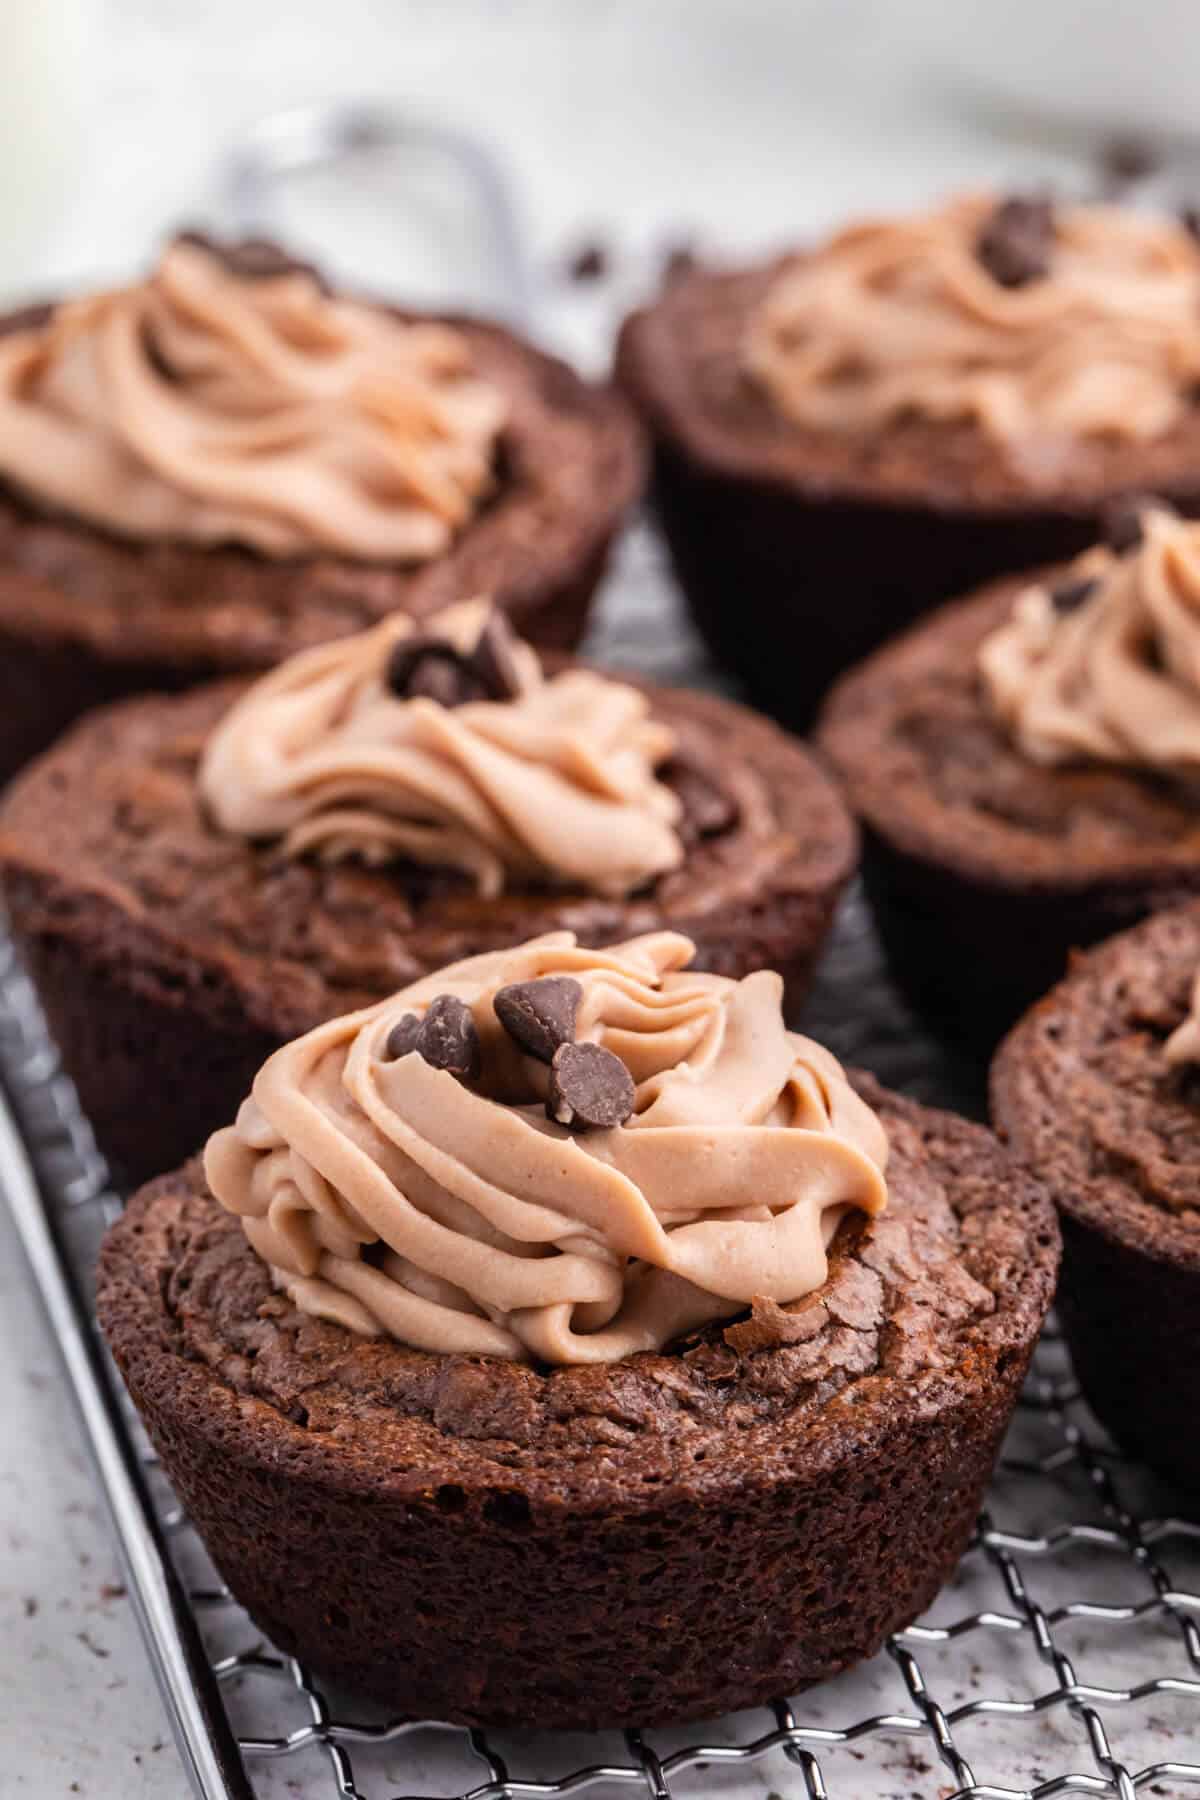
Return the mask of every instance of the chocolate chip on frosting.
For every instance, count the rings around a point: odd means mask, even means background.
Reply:
[[[570,976],[550,976],[512,984],[498,990],[493,1001],[494,1011],[507,1032],[524,1051],[544,1063],[551,1063],[560,1046],[574,1042],[577,1012],[583,993],[582,985]]]
[[[634,1112],[635,1088],[630,1072],[617,1056],[598,1043],[562,1043],[553,1055],[549,1092],[546,1103],[547,1117],[573,1129],[611,1129],[623,1124]]]
[[[428,1007],[416,1043],[419,1054],[432,1066],[469,1080],[477,1079],[481,1069],[481,1051],[478,1033],[470,1007],[454,994],[436,996]]]
[[[1046,198],[1011,197],[998,204],[980,232],[976,247],[979,261],[998,284],[1007,288],[1020,287],[1049,274],[1054,229],[1053,208]]]
[[[490,611],[483,624],[471,660],[473,671],[482,683],[488,698],[498,702],[517,698],[522,690],[521,674],[515,653],[515,638],[507,622],[497,611]]]
[[[429,1065],[468,1080],[478,1080],[482,1063],[479,1036],[470,1007],[455,995],[447,994],[434,998],[422,1019],[413,1013],[404,1014],[390,1030],[385,1048],[390,1059],[398,1059],[415,1050]]]
[[[511,631],[500,615],[493,611],[486,615],[473,648],[466,652],[447,637],[421,631],[397,642],[390,656],[386,674],[387,686],[401,699],[428,698],[448,708],[484,700],[505,701],[517,698],[523,689]]]
[[[483,685],[454,645],[446,639],[420,633],[397,642],[389,658],[386,677],[388,687],[401,699],[427,698],[447,707],[454,707],[485,698]]]
[[[1168,502],[1148,493],[1135,493],[1118,498],[1107,505],[1103,511],[1102,524],[1104,540],[1110,548],[1121,555],[1138,547],[1143,537],[1142,515],[1152,509],[1170,512],[1174,510]]]
[[[1055,612],[1059,614],[1066,614],[1074,611],[1084,604],[1098,586],[1098,577],[1084,577],[1065,581],[1050,589],[1050,600]]]
[[[389,1059],[397,1060],[416,1049],[422,1021],[415,1013],[407,1013],[391,1028],[386,1041],[386,1051]]]

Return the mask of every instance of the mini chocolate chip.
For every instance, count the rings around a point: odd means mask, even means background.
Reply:
[[[446,707],[454,707],[484,697],[484,685],[453,644],[446,639],[423,633],[415,633],[394,646],[389,658],[386,676],[387,685],[401,699],[428,698]]]
[[[579,246],[568,262],[568,272],[571,279],[577,282],[586,282],[602,279],[610,272],[610,255],[605,245],[598,241],[591,241]]]
[[[390,1030],[386,1042],[387,1056],[395,1061],[416,1049],[422,1020],[414,1013],[405,1013]]]
[[[505,1030],[523,1050],[544,1063],[550,1063],[560,1045],[574,1042],[577,1011],[584,992],[581,983],[569,976],[550,976],[508,985],[499,990],[493,1000],[494,1010]]]
[[[427,1009],[414,1045],[425,1061],[435,1068],[445,1070],[458,1077],[473,1080],[479,1077],[482,1061],[479,1037],[470,1007],[457,996],[446,994],[435,997]]]
[[[573,1129],[611,1129],[624,1123],[632,1114],[635,1102],[635,1087],[629,1071],[618,1057],[601,1045],[591,1042],[560,1044],[553,1056],[546,1110],[548,1117]]]
[[[272,240],[259,237],[248,237],[238,240],[222,240],[199,228],[182,228],[174,234],[173,243],[199,248],[214,258],[232,273],[250,279],[270,278],[302,272],[311,277],[316,275],[315,269],[293,256]],[[328,291],[322,282],[322,291]]]
[[[976,256],[995,281],[1006,288],[1019,287],[1049,274],[1054,225],[1052,204],[1045,198],[1012,197],[999,203],[980,232],[976,246]]]
[[[1074,611],[1082,605],[1098,585],[1098,579],[1094,577],[1081,577],[1058,585],[1050,590],[1051,603],[1056,613],[1066,614]]]
[[[681,239],[667,246],[664,256],[663,267],[663,280],[668,284],[692,272],[697,266],[699,260],[695,246],[690,240]]]
[[[1107,141],[1101,148],[1100,159],[1104,190],[1113,193],[1144,180],[1160,168],[1162,159],[1155,145],[1147,139],[1130,135],[1117,135]]]
[[[308,265],[302,264],[279,245],[268,239],[247,237],[230,246],[226,253],[228,264],[235,273],[254,279],[272,279],[302,271],[308,274]]]
[[[1171,512],[1175,510],[1169,503],[1151,494],[1142,492],[1123,496],[1109,503],[1104,509],[1102,517],[1102,529],[1104,540],[1110,548],[1122,555],[1141,544],[1143,534],[1142,515],[1151,508]]]
[[[386,673],[387,686],[401,699],[428,698],[448,708],[486,699],[502,701],[516,697],[521,687],[519,666],[514,653],[512,635],[506,622],[494,612],[488,614],[474,648],[466,655],[447,639],[426,633],[414,633],[395,644],[390,655]]]
[[[661,777],[679,797],[683,811],[680,827],[681,835],[688,841],[715,836],[730,829],[738,819],[738,809],[734,800],[703,767],[689,757],[676,754],[660,771]]]
[[[427,698],[446,708],[453,708],[484,698],[484,685],[454,652],[429,651],[418,660],[408,680],[406,698]]]
[[[1193,239],[1200,241],[1200,207],[1190,205],[1183,208],[1180,213],[1180,221],[1185,229]]]
[[[517,697],[521,691],[520,669],[515,653],[515,639],[507,622],[499,613],[492,611],[487,615],[470,660],[473,672],[481,683],[488,699],[503,702]]]
[[[419,662],[431,652],[444,656],[452,654],[452,647],[446,640],[421,632],[414,632],[396,642],[389,655],[385,678],[388,686],[398,697],[407,698],[411,678]]]

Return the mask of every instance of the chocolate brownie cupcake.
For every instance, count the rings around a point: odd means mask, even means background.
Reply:
[[[42,748],[87,707],[136,691],[181,688],[221,673],[266,668],[297,649],[365,628],[399,607],[416,618],[488,590],[528,637],[551,648],[575,645],[614,533],[641,484],[641,440],[624,404],[495,324],[426,317],[332,294],[315,273],[262,244],[226,251],[192,237],[175,240],[151,275],[132,287],[0,320],[0,778]]]
[[[1002,582],[922,623],[839,682],[824,712],[818,736],[865,828],[867,881],[893,965],[919,1003],[990,1049],[1004,1029],[1065,971],[1068,954],[1200,889],[1200,527],[1150,506],[1121,538],[1124,550],[1099,546],[1050,574]]]
[[[1196,1429],[1200,1374],[1200,903],[1156,916],[1076,960],[1068,977],[1023,1019],[1003,1045],[992,1070],[993,1113],[1002,1134],[1043,1179],[1061,1211],[1064,1261],[1058,1307],[1080,1382],[1092,1409],[1125,1447],[1190,1492],[1194,1508],[1200,1501],[1200,1445]]]
[[[214,684],[177,696],[142,697],[93,714],[15,781],[0,804],[0,875],[14,933],[41,991],[52,1027],[105,1149],[138,1179],[174,1165],[231,1113],[268,1051],[328,1017],[373,1001],[448,961],[562,927],[590,942],[668,925],[695,936],[703,966],[733,975],[775,965],[798,1002],[857,854],[856,831],[833,786],[804,750],[762,719],[715,697],[635,686],[571,664],[550,675],[484,602],[463,602],[417,632],[403,616],[297,656],[253,684]]]
[[[1094,538],[1102,509],[1118,495],[1148,488],[1200,507],[1200,246],[1181,225],[1115,209],[969,196],[920,217],[864,221],[821,245],[749,270],[688,272],[625,325],[618,356],[618,376],[650,426],[656,450],[655,499],[684,591],[713,649],[765,704],[792,723],[808,719],[833,676],[930,605],[1002,573],[1072,556]]]
[[[930,1602],[962,1552],[1054,1285],[1059,1238],[1043,1191],[984,1129],[890,1095],[783,1026],[780,977],[764,970],[737,982],[692,972],[688,940],[664,932],[594,951],[564,932],[440,971],[379,1005],[323,1026],[270,1058],[237,1116],[198,1159],[137,1194],[102,1251],[98,1299],[101,1324],[172,1480],[233,1591],[278,1646],[325,1675],[414,1716],[532,1726],[646,1725],[763,1703],[867,1657]]]

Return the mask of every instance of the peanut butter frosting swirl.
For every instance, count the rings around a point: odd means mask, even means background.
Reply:
[[[411,621],[397,614],[371,630],[298,654],[254,684],[232,708],[205,746],[199,776],[201,794],[217,826],[230,834],[282,840],[282,853],[382,863],[395,858],[462,871],[486,897],[516,882],[546,881],[618,898],[683,862],[679,799],[654,773],[674,750],[674,732],[651,718],[644,693],[589,669],[571,668],[547,678],[533,649],[514,640],[509,648],[512,697],[445,705],[430,697],[402,698],[388,683],[393,653],[417,633]],[[423,628],[422,641],[451,643],[464,657],[478,641],[492,611],[484,600],[449,607]]]
[[[46,323],[0,337],[0,475],[34,499],[131,538],[241,544],[274,558],[328,551],[363,560],[422,561],[441,554],[492,488],[494,453],[506,410],[500,394],[473,374],[464,335],[437,322],[406,323],[385,310],[330,296],[308,272],[241,276],[199,244],[179,239],[168,248],[151,276],[136,285],[59,306]]]
[[[214,1134],[205,1153],[208,1184],[299,1308],[364,1335],[388,1335],[422,1350],[566,1363],[602,1362],[661,1347],[683,1332],[744,1311],[757,1297],[787,1306],[823,1285],[828,1245],[848,1208],[875,1215],[886,1205],[886,1137],[879,1119],[856,1095],[832,1055],[783,1026],[780,977],[764,971],[738,981],[688,970],[694,946],[676,933],[655,933],[606,949],[582,948],[570,933],[553,933],[514,949],[456,963],[373,1008],[324,1024],[268,1058],[233,1126]],[[573,1134],[549,1118],[544,1103],[552,1071],[506,1032],[493,1001],[509,985],[565,975],[580,987],[573,1041],[595,1044],[619,1058],[634,1083],[633,1111],[622,1125]],[[463,1080],[414,1051],[393,1055],[396,1028],[446,994],[467,1006],[478,1037],[477,1073]]]
[[[1045,208],[1047,239],[1044,271],[1032,260],[987,263],[987,231],[998,210],[994,198],[972,194],[915,217],[871,220],[853,225],[780,273],[750,323],[744,347],[745,366],[788,420],[822,432],[861,433],[881,430],[905,414],[937,421],[973,421],[1011,456],[1045,473],[1075,440],[1097,437],[1142,441],[1158,438],[1181,419],[1200,374],[1200,249],[1182,225],[1109,206]]]
[[[1074,561],[1067,577],[1053,589],[1037,583],[1018,595],[1011,617],[980,646],[979,665],[987,699],[1023,754],[1043,766],[1088,761],[1139,767],[1181,779],[1200,773],[1200,526],[1159,508],[1141,514],[1141,542],[1123,556],[1098,546]]]

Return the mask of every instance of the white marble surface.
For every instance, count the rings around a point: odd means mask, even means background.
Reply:
[[[217,158],[251,121],[271,108],[338,95],[371,94],[484,131],[508,156],[540,269],[553,272],[570,242],[596,228],[627,258],[604,293],[569,293],[548,278],[542,328],[596,360],[604,311],[662,241],[690,232],[711,243],[745,247],[778,239],[864,201],[902,200],[962,179],[1078,171],[1069,152],[970,122],[906,57],[898,9],[870,0],[833,5],[693,0],[459,3],[296,0],[289,6],[229,0],[113,0],[104,11],[91,73],[95,106],[73,206],[17,264],[6,257],[0,213],[0,290],[31,290],[133,268],[177,217],[221,219]],[[183,1793],[183,1778],[122,1589],[76,1426],[2,1206],[0,1213],[0,1794],[32,1800],[162,1800]],[[295,230],[331,244],[340,262],[365,277],[428,283],[429,219],[405,233],[388,183],[374,183],[367,199],[348,205],[316,190],[295,213]],[[937,1776],[910,1769],[901,1792],[937,1793]],[[20,156],[0,121],[0,155]],[[288,1793],[284,1773],[270,1791]]]

